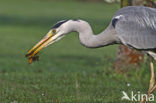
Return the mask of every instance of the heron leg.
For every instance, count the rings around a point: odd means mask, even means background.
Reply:
[[[149,87],[148,91],[147,98],[144,97],[142,101],[139,103],[145,103],[143,102],[147,103],[147,101],[146,101],[149,97],[152,92],[156,89],[155,80],[154,68],[153,59],[154,58],[150,57],[150,65],[151,75]]]
[[[151,77],[150,81],[149,88],[148,92],[152,89],[155,83],[155,76],[154,71],[153,58],[150,58],[150,65],[151,73]]]

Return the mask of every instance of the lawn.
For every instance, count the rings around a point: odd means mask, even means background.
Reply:
[[[134,91],[137,95],[138,91],[145,94],[148,89],[148,85],[150,76],[148,61],[143,64],[139,69],[129,69],[129,72],[125,73],[120,73],[116,70],[112,68],[117,54],[117,45],[96,49],[89,49],[82,46],[79,41],[77,33],[72,33],[67,36],[58,42],[44,49],[40,54],[40,61],[29,65],[28,61],[25,57],[25,53],[45,35],[53,25],[55,23],[60,20],[67,19],[83,19],[89,22],[92,26],[93,30],[96,34],[102,31],[109,23],[113,15],[119,8],[119,4],[112,4],[94,3],[70,1],[67,2],[46,0],[0,0],[0,103],[132,103],[132,101],[121,100],[122,94],[122,90],[126,92],[130,95],[131,91]],[[127,86],[128,83],[131,86]]]

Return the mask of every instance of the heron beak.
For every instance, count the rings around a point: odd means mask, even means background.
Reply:
[[[43,39],[36,44],[33,48],[28,51],[28,52],[25,56],[29,58],[29,64],[33,63],[31,62],[37,59],[38,58],[37,53],[40,51],[54,40],[53,39],[52,37],[56,34],[54,34],[50,31]]]

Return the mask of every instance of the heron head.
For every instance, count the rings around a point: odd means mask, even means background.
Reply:
[[[42,37],[44,38],[42,39],[31,49],[30,49],[26,55],[26,57],[30,58],[29,59],[29,63],[30,63],[34,60],[38,60],[36,58],[38,57],[37,54],[39,51],[45,47],[46,47],[51,44],[57,41],[63,37],[63,36],[69,32],[71,32],[71,28],[69,26],[71,25],[69,25],[71,22],[71,20],[64,20],[57,22],[50,30],[46,35],[46,36]]]

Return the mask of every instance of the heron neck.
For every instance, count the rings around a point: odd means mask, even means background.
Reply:
[[[96,35],[94,34],[90,25],[84,25],[86,26],[79,24],[75,29],[75,31],[79,33],[79,38],[81,43],[85,46],[89,48],[96,48],[106,46],[114,43],[115,41],[116,43],[116,37],[114,36],[115,32],[111,29],[111,26],[109,26],[102,32]]]

